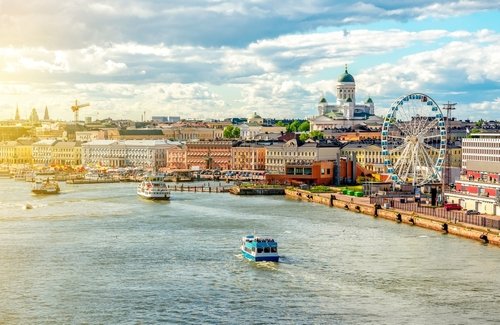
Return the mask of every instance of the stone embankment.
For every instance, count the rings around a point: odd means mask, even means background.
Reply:
[[[413,212],[391,208],[388,209],[382,208],[378,205],[370,204],[369,198],[363,197],[354,197],[336,193],[312,193],[304,190],[296,189],[285,189],[285,194],[289,197],[311,202],[323,204],[351,211],[410,225],[417,226],[463,237],[495,245],[500,247],[500,230],[487,228],[463,223],[450,221],[425,215],[417,214]]]

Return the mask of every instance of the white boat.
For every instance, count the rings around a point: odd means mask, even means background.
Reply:
[[[54,181],[47,178],[48,179],[42,180],[44,179],[36,179],[32,187],[32,192],[36,194],[57,194],[60,192],[60,188],[57,181]]]
[[[279,262],[278,248],[278,244],[272,237],[266,236],[262,236],[248,235],[242,238],[241,250],[242,256],[249,260],[257,262],[265,261],[274,262]]]
[[[152,175],[148,175],[144,176],[142,182],[138,185],[137,190],[137,194],[141,197],[146,199],[157,200],[170,200],[170,192],[164,180],[165,176],[164,174],[154,174]]]

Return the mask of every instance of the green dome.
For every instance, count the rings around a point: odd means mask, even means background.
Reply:
[[[352,75],[348,73],[347,67],[346,65],[345,72],[338,77],[338,82],[352,82],[354,83],[355,81]]]
[[[345,101],[348,102],[352,102],[352,99],[350,97]]]
[[[320,103],[327,103],[326,99],[323,97],[320,101]]]
[[[369,104],[373,103],[373,101],[370,96],[366,101],[367,104]]]

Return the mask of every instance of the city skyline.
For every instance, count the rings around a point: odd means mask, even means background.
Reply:
[[[323,93],[329,101],[334,101],[336,79],[346,65],[356,81],[357,102],[373,97],[376,115],[382,114],[396,97],[413,92],[425,92],[439,103],[458,102],[453,116],[463,119],[500,119],[500,60],[497,54],[500,49],[499,1],[417,1],[394,4],[390,1],[348,2],[309,1],[305,3],[290,1],[255,1],[234,4],[228,1],[184,1],[179,3],[158,1],[72,1],[68,3],[6,0],[0,3],[0,119],[12,119],[17,105],[25,119],[35,107],[40,115],[47,105],[52,119],[73,120],[72,106],[75,100],[92,104],[80,111],[80,117],[141,119],[145,112],[147,119],[154,115],[172,115],[187,118],[208,118],[245,117],[255,112],[264,117],[283,118],[302,118],[317,115],[316,104]]]

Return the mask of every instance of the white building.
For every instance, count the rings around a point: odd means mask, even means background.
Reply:
[[[163,140],[96,140],[82,144],[82,162],[84,165],[95,166],[120,167],[139,167],[157,169],[167,166],[168,154],[168,149],[176,146]]]
[[[310,119],[310,131],[317,130],[321,131],[336,128],[343,128],[350,127],[363,121],[374,118],[374,105],[373,101],[370,97],[362,104],[356,104],[356,87],[354,77],[348,71],[346,66],[345,71],[338,77],[336,87],[336,97],[337,99],[335,104],[329,104],[323,96],[318,103],[318,116]]]

